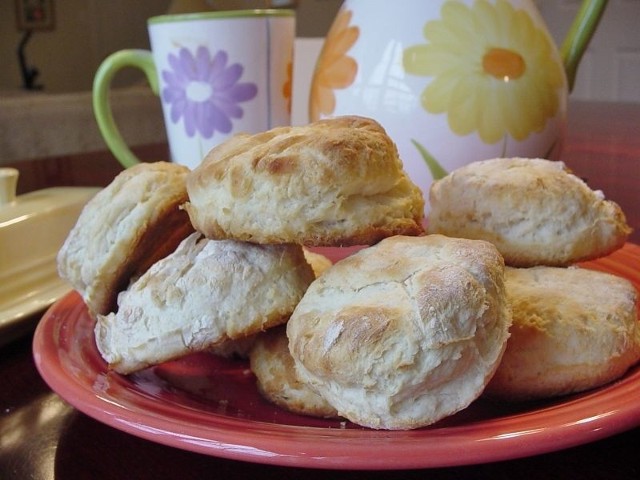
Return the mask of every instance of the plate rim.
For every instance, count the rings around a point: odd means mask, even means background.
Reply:
[[[398,431],[359,429],[342,429],[282,424],[236,418],[210,412],[203,412],[214,424],[184,426],[184,420],[154,415],[144,411],[134,412],[127,406],[88,390],[81,382],[56,370],[47,353],[53,347],[49,335],[54,327],[62,329],[65,318],[57,312],[69,303],[78,308],[85,308],[79,295],[73,291],[54,303],[44,315],[34,334],[33,349],[36,366],[41,375],[54,391],[80,411],[101,422],[136,436],[162,444],[212,456],[273,465],[352,470],[379,470],[450,467],[506,460],[552,452],[595,441],[640,425],[640,403],[627,393],[628,388],[640,393],[640,364],[635,366],[617,381],[537,410],[480,421],[495,429],[505,423],[513,423],[513,430],[497,430],[491,435],[468,435],[478,428],[477,424]],[[628,244],[624,248],[627,254],[640,260],[640,246]],[[375,446],[388,448],[398,456],[380,455]],[[450,444],[458,442],[456,455],[447,454]],[[560,419],[560,424],[550,426],[541,420]],[[617,401],[607,409],[602,409],[603,402],[610,403],[612,398]],[[300,443],[300,437],[314,439],[314,443]],[[58,355],[56,365],[62,361]],[[582,411],[587,408],[589,416]]]

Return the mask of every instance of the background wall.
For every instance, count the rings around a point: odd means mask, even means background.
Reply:
[[[173,1],[169,0],[55,0],[55,30],[35,32],[26,46],[27,61],[41,72],[38,79],[48,93],[90,90],[94,74],[102,60],[112,52],[125,48],[149,48],[146,23],[148,17],[200,5],[206,10],[210,4],[218,9],[243,7],[268,3],[275,5],[284,1],[198,0]],[[14,0],[0,0],[0,57],[3,67],[0,71],[0,92],[15,91],[21,89],[22,81],[17,54],[17,49],[23,34],[17,30],[15,19]],[[324,36],[343,0],[297,0],[297,29],[300,36]],[[121,86],[143,81],[141,73],[132,69],[119,74],[114,80],[114,85]]]
[[[26,47],[27,61],[41,72],[36,81],[42,84],[48,93],[90,90],[94,73],[102,59],[112,52],[124,48],[149,48],[145,25],[146,18],[166,10],[170,0],[55,0],[55,28],[51,31],[34,32]],[[0,0],[0,57],[3,67],[0,71],[0,90],[15,90],[21,88],[22,82],[17,54],[17,49],[23,33],[18,31],[15,22],[15,0]],[[116,81],[122,84],[131,83],[139,72],[124,72]]]
[[[109,53],[124,48],[148,48],[146,18],[184,6],[191,8],[199,4],[206,8],[213,6],[219,9],[269,4],[297,4],[298,36],[319,37],[326,33],[342,0],[207,0],[55,0],[56,25],[54,31],[35,32],[26,48],[28,62],[40,70],[38,81],[49,92],[89,91],[96,68]],[[640,0],[610,0],[599,28],[580,66],[573,98],[640,102]],[[0,71],[0,91],[20,90],[22,82],[16,52],[22,35],[15,26],[14,0],[0,0],[0,57],[3,67]],[[560,45],[580,4],[580,0],[536,0],[556,42]],[[139,71],[131,70],[116,76],[115,85],[122,86],[144,81]]]
[[[580,65],[572,97],[576,99],[597,99],[613,101],[621,101],[640,102],[640,0],[609,0],[607,8],[589,47]],[[561,44],[581,3],[579,0],[537,0],[540,11],[547,23],[549,29],[557,44]]]
[[[145,20],[151,16],[184,9],[237,8],[252,4],[296,4],[298,37],[314,37],[297,39],[294,93],[293,118],[294,125],[307,123],[308,80],[322,45],[322,39],[343,0],[55,0],[55,30],[34,33],[26,48],[28,62],[41,72],[36,82],[44,85],[43,93],[35,94],[23,90],[16,49],[22,37],[15,23],[15,0],[0,0],[0,164],[32,158],[105,150],[106,146],[97,128],[92,109],[90,92],[94,74],[102,60],[112,52],[125,48],[149,48]],[[610,0],[605,15],[578,71],[573,99],[640,102],[640,0]],[[121,71],[114,80],[115,86],[130,87],[116,89],[111,96],[114,115],[123,135],[130,146],[154,144],[166,141],[159,101],[151,92],[141,73],[134,69]],[[577,0],[536,0],[557,44],[561,43],[581,2]]]

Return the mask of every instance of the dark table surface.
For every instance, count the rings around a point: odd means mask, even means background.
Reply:
[[[308,478],[356,479],[363,478],[502,479],[513,478],[640,479],[640,427],[630,425],[628,430],[605,439],[555,452],[525,458],[486,464],[424,470],[386,471],[333,471],[274,466],[212,457],[165,446],[133,436],[101,423],[74,409],[47,386],[35,368],[32,352],[32,330],[42,316],[37,314],[24,320],[19,337],[0,348],[0,480],[27,479],[41,480],[58,479],[147,479],[262,478],[289,479]],[[629,224],[635,229],[631,241],[640,244],[640,104],[574,102],[570,104],[567,140],[562,159],[594,188],[603,190],[607,197],[619,203],[627,215]],[[53,158],[13,164],[21,169],[20,193],[55,185],[105,185],[122,169],[106,151],[87,154]],[[135,149],[144,160],[167,159],[166,145],[152,145]]]

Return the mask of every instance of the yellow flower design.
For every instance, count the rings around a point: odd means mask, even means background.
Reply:
[[[554,117],[559,107],[558,91],[566,82],[560,63],[553,54],[553,47],[546,33],[536,26],[526,11],[516,9],[504,0],[499,0],[493,5],[486,0],[478,0],[471,6],[452,0],[444,3],[441,11],[442,19],[425,23],[423,34],[428,43],[408,47],[403,54],[404,69],[409,73],[422,76],[434,76],[433,80],[423,92],[421,99],[423,107],[430,113],[447,113],[450,127],[457,135],[466,135],[476,131],[484,143],[493,145],[508,134],[519,141],[544,128],[547,119]]]
[[[315,69],[310,90],[309,107],[309,116],[312,121],[316,121],[323,115],[330,115],[334,112],[336,102],[334,89],[342,89],[352,85],[357,72],[357,62],[351,57],[347,56],[347,53],[359,38],[359,27],[349,25],[353,13],[346,9],[340,9],[327,35]]]

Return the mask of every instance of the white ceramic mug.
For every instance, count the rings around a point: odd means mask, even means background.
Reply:
[[[95,76],[93,90],[94,112],[101,132],[110,150],[123,166],[129,167],[139,162],[124,141],[113,119],[108,97],[111,80],[118,71],[126,67],[135,67],[144,71],[154,93],[160,96],[172,161],[194,168],[198,165],[209,150],[236,133],[255,133],[284,125],[289,125],[291,121],[292,66],[295,31],[295,14],[293,10],[268,9],[228,11],[156,16],[148,20],[151,50],[121,50],[107,57],[102,63]]]

